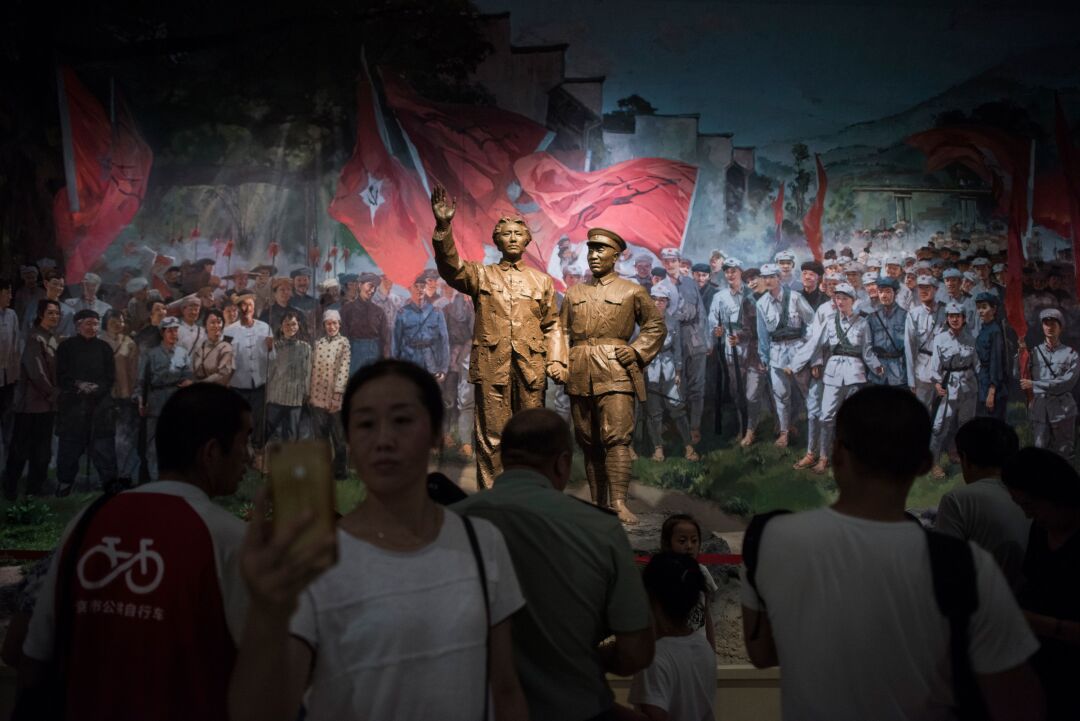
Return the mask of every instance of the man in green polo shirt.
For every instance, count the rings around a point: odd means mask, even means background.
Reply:
[[[519,676],[527,698],[531,718],[582,721],[605,715],[615,703],[604,673],[630,675],[651,663],[654,644],[647,597],[627,537],[616,515],[563,493],[570,476],[573,442],[566,422],[551,410],[539,408],[520,411],[504,426],[501,443],[503,471],[492,487],[454,505],[454,511],[492,521],[505,537],[527,604],[513,619],[513,636]],[[600,644],[613,635],[614,643]]]

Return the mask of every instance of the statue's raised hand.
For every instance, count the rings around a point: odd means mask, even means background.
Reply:
[[[431,201],[433,213],[436,223],[437,228],[441,229],[445,229],[450,226],[456,211],[456,203],[449,197],[445,188],[441,185],[436,184],[432,191]]]

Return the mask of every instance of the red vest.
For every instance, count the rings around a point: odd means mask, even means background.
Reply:
[[[206,524],[184,498],[161,493],[123,493],[105,504],[90,522],[70,586],[73,607],[61,608],[57,602],[57,613],[75,614],[67,667],[68,719],[114,721],[227,720],[227,689],[237,650],[227,627],[211,536]]]

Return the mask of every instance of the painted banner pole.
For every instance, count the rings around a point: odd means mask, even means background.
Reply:
[[[70,212],[75,213],[80,212],[80,205],[77,182],[77,175],[73,144],[73,138],[70,115],[70,111],[65,86],[63,69],[57,61],[56,68],[58,98],[65,179]]]

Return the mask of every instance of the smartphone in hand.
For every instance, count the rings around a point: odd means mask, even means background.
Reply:
[[[274,531],[275,535],[307,511],[313,514],[307,527],[293,547],[297,552],[312,543],[329,537],[336,538],[335,486],[332,471],[330,445],[324,440],[309,440],[282,444],[270,450],[269,471]],[[332,548],[332,558],[327,559],[331,564],[337,560],[337,543]]]

